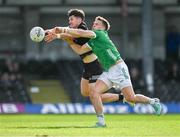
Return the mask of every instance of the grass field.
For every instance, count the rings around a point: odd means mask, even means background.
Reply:
[[[180,115],[164,115],[160,116],[150,115],[106,115],[107,127],[105,128],[90,128],[96,121],[95,115],[0,115],[0,136],[3,137],[61,137],[117,137],[180,137]]]

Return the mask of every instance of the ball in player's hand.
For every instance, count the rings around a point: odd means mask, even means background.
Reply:
[[[38,26],[34,27],[33,27],[30,32],[30,37],[32,41],[36,42],[40,42],[44,39],[45,35],[45,33],[44,29]]]

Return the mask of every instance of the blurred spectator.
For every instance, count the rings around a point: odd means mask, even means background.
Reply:
[[[143,89],[144,87],[144,82],[140,74],[140,72],[138,68],[139,67],[133,66],[134,67],[130,68],[130,73],[132,81],[133,86],[135,90]]]
[[[5,87],[9,87],[11,85],[9,76],[10,75],[6,72],[2,74],[0,84]]]
[[[167,77],[166,75],[167,79],[167,80],[171,80],[178,81],[180,80],[180,69],[177,62],[171,62],[168,66]]]
[[[20,72],[19,62],[12,60],[8,59],[4,61],[3,62],[1,65],[2,67],[0,71],[1,72],[0,77],[0,103],[9,102],[31,102],[31,100],[27,92],[26,91],[26,85],[24,81],[24,78],[21,71]]]
[[[19,63],[15,61],[13,61],[9,59],[8,58],[5,62],[5,67],[4,71],[10,73],[18,73],[19,71]]]
[[[180,39],[180,35],[178,31],[176,26],[174,25],[173,25],[169,27],[167,31],[168,31],[166,35],[166,59],[169,60],[178,60],[179,53]]]

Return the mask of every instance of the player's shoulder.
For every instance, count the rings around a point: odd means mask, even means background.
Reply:
[[[106,33],[106,31],[102,30],[92,30],[96,33]]]
[[[96,35],[96,37],[101,36],[106,34],[106,31],[102,30],[93,30],[93,31]]]
[[[87,24],[84,22],[82,22],[78,27],[78,29],[88,30]]]

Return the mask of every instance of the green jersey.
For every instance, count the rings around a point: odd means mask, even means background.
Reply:
[[[114,44],[110,39],[108,35],[107,31],[99,30],[92,30],[95,32],[96,36],[95,38],[90,40],[88,43],[89,45],[92,49],[93,53],[97,55],[99,61],[102,65],[104,70],[107,71],[108,71],[111,66],[115,64],[117,60],[121,59],[120,53],[118,51]]]

